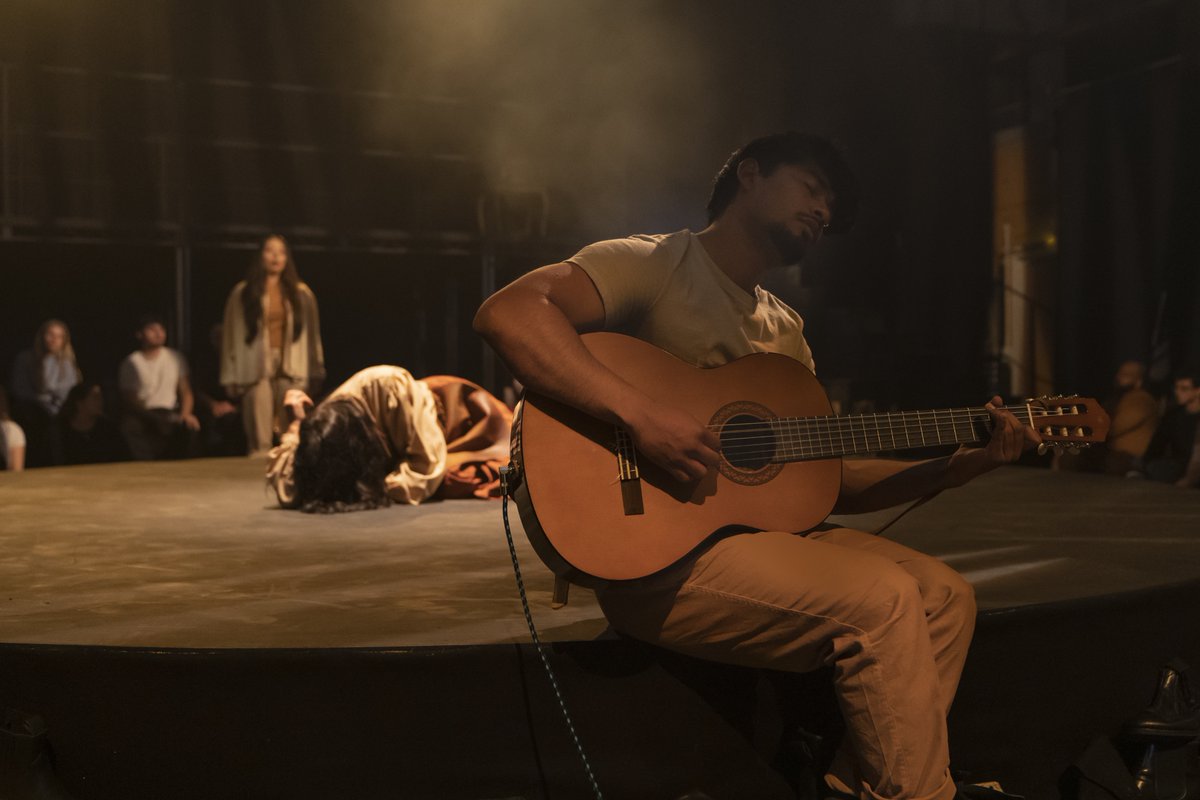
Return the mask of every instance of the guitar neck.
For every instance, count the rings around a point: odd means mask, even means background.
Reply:
[[[953,444],[975,443],[987,439],[991,428],[991,416],[984,406],[975,407],[838,416],[777,418],[769,422],[774,443],[774,461],[791,462]],[[1031,414],[1027,406],[1011,406],[1007,408],[1023,424],[1032,424]],[[752,430],[746,430],[746,436],[756,435]]]

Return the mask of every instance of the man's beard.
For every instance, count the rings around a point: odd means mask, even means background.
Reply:
[[[799,263],[805,255],[810,244],[805,238],[792,234],[785,223],[770,223],[766,229],[769,237],[780,258],[782,265],[791,265]]]

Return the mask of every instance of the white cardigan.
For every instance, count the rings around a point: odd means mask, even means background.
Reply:
[[[222,385],[245,387],[258,383],[267,373],[269,356],[267,340],[266,309],[267,296],[263,296],[263,311],[257,335],[250,343],[246,343],[247,330],[242,303],[242,295],[247,283],[241,280],[232,290],[227,301],[224,315],[220,381]],[[293,339],[296,310],[285,300],[286,316],[282,349],[282,371],[292,379],[308,382],[325,378],[324,358],[319,326],[319,317],[316,299],[310,288],[302,281],[297,288],[298,313],[303,321],[303,327],[298,338]]]

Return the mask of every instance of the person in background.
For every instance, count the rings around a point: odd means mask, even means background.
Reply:
[[[1146,369],[1142,362],[1130,360],[1121,364],[1114,377],[1115,393],[1103,404],[1111,420],[1111,426],[1103,448],[1086,449],[1076,456],[1056,450],[1053,462],[1054,469],[1103,473],[1118,476],[1125,476],[1144,454],[1158,425],[1159,415],[1158,401],[1144,387]]]
[[[251,455],[266,453],[271,447],[275,436],[285,426],[283,399],[289,389],[300,389],[315,393],[325,375],[317,302],[311,289],[300,280],[290,249],[282,236],[272,235],[263,241],[250,266],[246,279],[236,285],[229,295],[224,314],[220,381],[230,399],[240,399],[248,450]]]
[[[1200,369],[1190,368],[1177,372],[1174,383],[1174,396],[1176,404],[1166,412],[1137,469],[1131,475],[1144,477],[1185,488],[1200,488],[1200,377]]]
[[[223,337],[223,324],[218,322],[209,327],[209,335],[192,353],[192,385],[196,400],[196,412],[201,422],[203,450],[207,456],[229,456],[244,455],[246,451],[245,429],[239,407],[239,399],[229,396],[226,387],[220,383],[221,356]]]
[[[69,465],[77,464],[104,463],[126,460],[128,456],[124,442],[116,425],[106,413],[104,393],[98,382],[85,380],[71,389],[59,415],[63,457],[63,463]]]
[[[267,477],[282,507],[324,513],[373,509],[397,503],[414,505],[429,499],[482,498],[499,496],[499,468],[507,462],[512,413],[501,401],[471,381],[451,376],[435,376],[418,381],[402,367],[382,365],[361,370],[336,389],[315,410],[309,396],[298,390],[289,391],[285,401],[292,418],[279,446],[270,452]]]
[[[0,470],[13,471],[22,471],[25,465],[26,437],[21,427],[10,418],[7,392],[0,386]]]
[[[1145,452],[1158,425],[1159,413],[1157,400],[1144,387],[1146,372],[1145,365],[1138,361],[1126,361],[1119,368],[1115,377],[1115,383],[1118,394],[1109,409],[1111,425],[1106,441],[1107,449],[1104,470],[1107,474],[1123,476]]]
[[[193,412],[194,399],[189,380],[187,362],[179,352],[165,346],[167,337],[165,325],[160,317],[149,315],[142,318],[136,332],[140,348],[128,356],[119,366],[118,381],[124,408],[120,429],[131,456],[137,460],[152,460],[167,457],[187,457],[195,455],[200,424]]]
[[[77,364],[69,329],[63,321],[50,318],[39,327],[33,343],[33,347],[18,354],[12,367],[11,382],[14,416],[27,432],[29,441],[28,466],[45,466],[62,463],[55,420],[70,389],[80,381],[82,376]]]

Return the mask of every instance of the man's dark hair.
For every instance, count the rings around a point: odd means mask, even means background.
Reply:
[[[1177,369],[1174,374],[1174,380],[1191,380],[1193,386],[1200,386],[1200,367],[1189,364]]]
[[[857,213],[858,197],[857,185],[852,172],[841,151],[830,141],[817,135],[797,132],[784,132],[754,139],[733,153],[715,177],[707,208],[709,224],[721,216],[736,196],[739,186],[737,170],[741,162],[753,158],[764,177],[770,174],[778,167],[786,164],[814,167],[823,174],[833,195],[832,218],[829,222],[828,232],[837,233],[849,230]]]
[[[141,315],[138,319],[135,331],[140,332],[146,327],[152,324],[157,324],[166,329],[167,325],[164,316],[155,312],[149,312]]]
[[[301,424],[293,465],[293,476],[298,507],[306,513],[334,513],[379,508],[390,504],[385,485],[386,476],[392,471],[394,461],[378,429],[361,406],[351,399],[334,399],[321,403]]]

